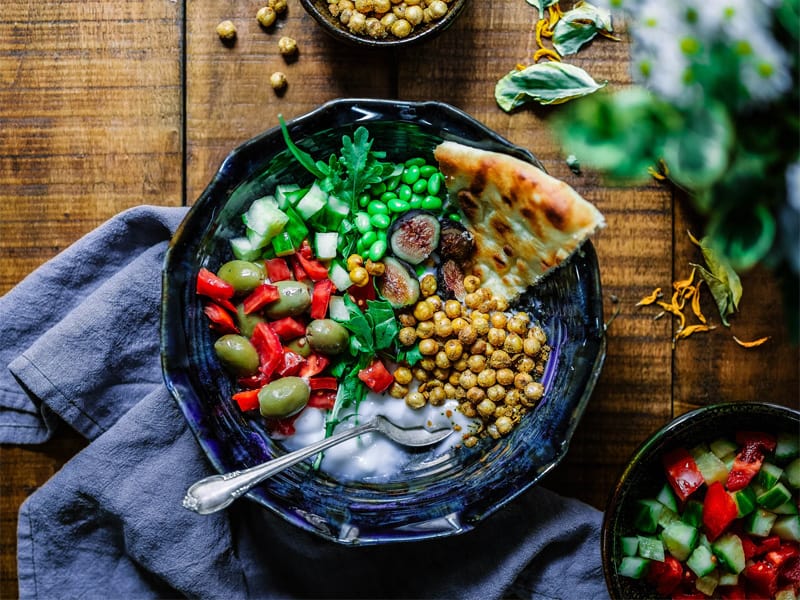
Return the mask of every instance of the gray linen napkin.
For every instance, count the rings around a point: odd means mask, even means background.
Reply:
[[[520,497],[471,532],[445,539],[376,547],[344,548],[292,527],[248,500],[239,501],[225,512],[203,517],[181,508],[181,499],[189,485],[212,471],[161,378],[158,335],[160,274],[167,243],[187,210],[179,208],[138,207],[121,213],[38,269],[0,300],[1,363],[9,368],[0,372],[0,443],[39,443],[49,438],[58,424],[66,421],[91,443],[24,503],[19,514],[18,561],[20,598],[146,598],[150,597],[255,598],[501,598],[607,598],[600,562],[599,545],[600,512],[576,500],[563,498],[538,486]]]

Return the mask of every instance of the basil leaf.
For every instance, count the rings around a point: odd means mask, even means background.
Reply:
[[[533,6],[538,9],[540,15],[540,19],[543,18],[542,16],[547,8],[557,3],[560,0],[526,0],[527,3]]]
[[[700,247],[708,269],[701,265],[692,264],[703,278],[708,286],[717,305],[722,323],[726,326],[730,326],[727,317],[731,315],[737,310],[743,291],[739,276],[725,257],[710,246],[709,238],[705,237],[698,241],[691,237],[694,243]]]
[[[374,332],[375,350],[383,350],[391,347],[399,331],[399,327],[390,303],[386,301],[368,300],[366,313],[367,319],[371,321]]]
[[[336,320],[343,326],[351,332],[350,341],[350,351],[354,356],[361,353],[374,353],[374,343],[371,325],[365,316],[354,301],[346,293],[343,297],[344,305],[348,310],[348,320]]]
[[[536,101],[543,105],[558,104],[590,94],[605,86],[605,83],[599,84],[584,70],[573,65],[559,62],[536,63],[521,70],[513,70],[497,82],[495,90],[496,103],[507,113],[529,101]]]
[[[565,56],[577,53],[582,46],[592,40],[598,33],[603,32],[607,34],[613,33],[610,11],[604,10],[584,2],[565,13],[557,23],[553,31],[553,46],[561,56]]]

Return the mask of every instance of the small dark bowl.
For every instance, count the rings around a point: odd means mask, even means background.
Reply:
[[[353,45],[373,49],[405,47],[418,44],[434,38],[451,26],[462,12],[468,0],[449,0],[448,5],[448,11],[443,17],[430,23],[417,25],[409,35],[403,38],[399,38],[390,34],[383,38],[377,39],[364,34],[359,35],[352,32],[335,17],[330,13],[327,0],[300,0],[303,7],[329,35],[342,42]]]
[[[410,471],[405,479],[384,484],[341,483],[300,463],[250,491],[247,496],[299,527],[341,544],[373,544],[447,536],[467,531],[542,478],[563,458],[599,375],[606,352],[599,271],[592,243],[586,243],[569,261],[528,292],[521,307],[542,323],[552,349],[543,381],[546,390],[542,402],[505,438],[451,451],[431,465]],[[191,210],[170,244],[164,270],[161,332],[164,378],[209,460],[220,473],[251,466],[284,453],[282,446],[270,439],[257,419],[244,418],[231,399],[232,384],[214,354],[212,336],[195,290],[196,275],[202,265],[213,270],[230,258],[228,240],[242,233],[241,215],[254,199],[272,191],[277,183],[308,183],[311,178],[290,154],[277,127],[235,148]],[[386,151],[389,159],[397,161],[413,156],[424,156],[433,163],[433,148],[445,139],[510,154],[536,164],[530,152],[514,146],[461,111],[437,102],[416,103],[378,100],[338,100],[288,123],[290,135],[300,147],[317,159],[339,151],[343,134],[351,136],[358,125],[366,126],[374,140],[373,149]],[[419,468],[427,452],[413,460]]]
[[[666,481],[661,464],[663,454],[679,446],[690,447],[724,436],[733,436],[737,430],[763,430],[771,433],[800,431],[800,412],[781,406],[763,403],[730,402],[703,407],[687,413],[675,419],[649,437],[633,454],[611,494],[606,507],[601,539],[604,574],[609,593],[613,599],[630,600],[659,597],[653,588],[643,581],[620,576],[617,569],[622,556],[620,537],[634,533],[632,507],[635,501],[642,498],[655,497]]]

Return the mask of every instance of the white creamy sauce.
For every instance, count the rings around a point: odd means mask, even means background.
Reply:
[[[403,447],[393,442],[381,433],[374,432],[343,442],[325,451],[320,469],[338,481],[385,481],[397,475],[409,461],[410,455]],[[463,434],[475,427],[475,421],[468,418],[457,410],[458,400],[449,400],[440,406],[427,405],[420,409],[410,409],[403,399],[394,398],[386,394],[369,393],[359,406],[357,418],[344,419],[338,426],[336,432],[366,421],[376,415],[382,415],[401,427],[424,427],[431,429],[460,426],[462,430],[454,432],[433,448],[433,456],[441,456],[462,441]],[[324,437],[326,411],[307,407],[295,421],[295,434],[279,442],[286,450],[291,451],[302,448]],[[342,413],[343,418],[355,413],[351,409]]]

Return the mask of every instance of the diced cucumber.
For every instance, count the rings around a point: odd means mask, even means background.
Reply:
[[[774,600],[798,600],[798,596],[795,594],[794,590],[790,588],[785,589],[777,591]]]
[[[795,489],[800,488],[800,458],[797,458],[787,465],[784,471],[784,475],[789,485]]]
[[[679,511],[678,500],[676,495],[669,483],[665,483],[664,485],[656,497],[657,500],[672,511],[676,513]]]
[[[796,433],[780,432],[777,436],[777,442],[775,452],[775,460],[782,463],[789,461],[797,457],[800,453],[800,438]]]
[[[705,447],[701,446],[696,448],[691,452],[700,471],[707,484],[715,482],[719,482],[724,484],[728,476],[728,469],[723,461],[712,452]]]
[[[280,184],[276,186],[274,195],[280,209],[285,210],[287,206],[291,206],[293,204],[290,198],[290,192],[295,192],[299,190],[299,185],[295,184]]]
[[[756,494],[752,487],[747,487],[731,493],[731,495],[736,503],[738,509],[737,518],[741,518],[747,515],[755,509],[756,505]]]
[[[254,248],[247,237],[242,236],[231,239],[230,242],[231,249],[235,257],[240,260],[252,261],[258,259],[261,254],[261,250],[258,248]]]
[[[294,254],[296,248],[289,233],[285,231],[279,233],[272,239],[271,244],[276,256],[283,257]]]
[[[771,530],[771,535],[776,535],[783,540],[790,541],[800,541],[800,517],[797,515],[784,515],[776,518]]]
[[[698,527],[702,522],[702,514],[703,506],[701,502],[697,500],[691,499],[686,502],[683,514],[681,517],[683,522],[694,527]]]
[[[289,219],[287,215],[279,209],[274,196],[265,196],[254,201],[242,218],[247,228],[247,236],[254,248],[264,247],[277,235],[282,231]]]
[[[679,561],[683,561],[687,559],[696,546],[698,538],[698,532],[696,528],[681,521],[674,521],[665,528],[661,533],[661,538],[669,553]]]
[[[733,586],[738,584],[739,580],[738,574],[737,574],[723,571],[719,573],[719,586]]]
[[[338,291],[342,292],[349,288],[353,283],[347,270],[338,262],[334,261],[331,265],[329,272],[329,277]]]
[[[638,536],[622,536],[620,540],[622,552],[624,556],[638,556]]]
[[[316,181],[297,203],[294,208],[302,218],[307,221],[322,210],[326,206],[328,195],[325,191],[320,188]]]
[[[662,562],[665,560],[664,547],[661,539],[655,537],[639,536],[638,539],[638,553],[640,557]]]
[[[772,509],[783,504],[791,499],[791,493],[783,483],[778,483],[767,491],[757,497],[757,503],[761,506],[767,509]]]
[[[337,232],[317,232],[315,236],[316,258],[323,260],[330,260],[336,257],[338,241],[339,236]]]
[[[686,565],[699,577],[703,577],[714,571],[716,564],[712,552],[706,546],[698,545],[686,561]]]
[[[668,526],[671,522],[680,521],[680,515],[676,512],[665,506],[664,506],[658,518],[658,525],[663,528]]]
[[[329,301],[329,305],[328,309],[330,318],[340,322],[347,321],[351,318],[349,312],[342,296],[332,295]]]
[[[655,533],[657,529],[660,515],[664,508],[663,504],[654,499],[639,499],[635,505],[634,526],[640,531],[644,533]]]
[[[636,579],[641,579],[647,574],[651,560],[640,557],[624,556],[621,561],[618,571],[621,576]]]
[[[737,444],[728,438],[719,438],[709,443],[709,449],[720,459],[724,459],[727,455],[736,453],[738,449]]]
[[[777,518],[777,515],[769,511],[762,509],[756,509],[745,519],[745,528],[746,532],[752,535],[760,537],[767,537],[769,534]]]
[[[732,469],[736,459],[736,454],[734,453],[730,453],[732,454],[727,455],[721,459],[730,473],[731,468]]]
[[[764,462],[761,467],[755,478],[756,482],[766,490],[770,489],[778,483],[783,472],[783,469],[771,463]]]
[[[798,515],[798,508],[794,501],[791,500],[770,510],[779,515]]]
[[[327,208],[330,213],[342,219],[347,217],[350,213],[350,205],[332,194],[328,196]]]
[[[722,535],[712,543],[712,552],[719,560],[719,562],[727,571],[738,574],[744,570],[746,561],[742,542],[739,536],[729,532]]]
[[[707,596],[712,596],[719,583],[719,575],[717,571],[713,571],[705,576],[697,578],[695,584],[696,589]]]

